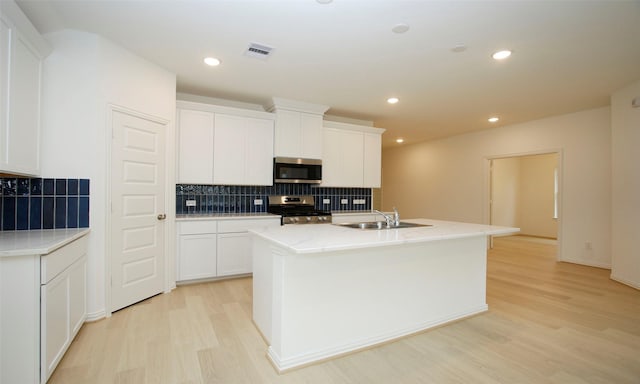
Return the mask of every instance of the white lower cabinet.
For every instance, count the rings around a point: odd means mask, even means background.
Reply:
[[[251,244],[249,230],[266,226],[280,226],[280,221],[279,217],[268,216],[263,218],[232,218],[204,220],[202,219],[178,221],[177,226],[177,278],[178,282],[252,273]]]
[[[42,384],[46,383],[86,319],[86,289],[87,237],[83,236],[48,254],[31,253],[31,247],[25,247],[30,250],[19,256],[0,257],[0,383]]]
[[[64,355],[86,318],[86,239],[82,238],[44,257],[42,261],[42,282],[40,296],[41,317],[40,326],[40,371],[40,376],[42,384],[46,382]],[[46,282],[45,278],[47,274],[55,276]]]

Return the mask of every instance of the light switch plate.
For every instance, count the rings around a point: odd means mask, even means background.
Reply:
[[[365,199],[354,199],[353,202],[354,205],[364,205],[365,203]]]
[[[341,199],[341,204],[343,205],[347,205],[348,203],[348,199]]]
[[[323,204],[329,204],[331,203],[330,199],[323,199]]]
[[[263,200],[261,199],[254,199],[254,205],[259,206],[259,205],[263,205]]]
[[[186,206],[189,207],[195,207],[196,205],[196,200],[186,200]]]

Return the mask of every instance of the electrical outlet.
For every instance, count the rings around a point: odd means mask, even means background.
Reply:
[[[353,202],[354,205],[364,205],[365,203],[365,199],[354,199]]]
[[[195,207],[196,205],[196,200],[186,200],[186,206],[189,207]]]
[[[340,203],[343,205],[347,205],[348,203],[348,199],[341,199]]]
[[[323,199],[323,204],[329,204],[331,203],[330,199]]]
[[[263,200],[261,199],[254,199],[254,205],[258,206],[263,205]]]

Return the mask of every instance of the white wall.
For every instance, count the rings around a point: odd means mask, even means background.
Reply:
[[[100,318],[105,312],[105,291],[106,233],[108,134],[107,117],[110,103],[166,119],[171,122],[166,136],[168,153],[167,170],[173,176],[173,147],[175,112],[175,75],[151,63],[133,55],[129,52],[96,35],[76,31],[67,30],[44,35],[55,50],[45,61],[43,70],[42,157],[42,177],[90,178],[90,236],[88,268],[88,310],[90,318]],[[171,214],[175,205],[175,192],[170,192],[167,213]],[[168,236],[171,245],[174,236]],[[175,180],[172,176],[166,180]]]
[[[633,99],[640,98],[640,80],[614,93],[611,98],[612,118],[612,252],[612,278],[619,281],[640,289],[640,142],[640,108],[633,108],[631,104]]]
[[[554,217],[554,171],[557,166],[556,154],[545,154],[540,155],[520,157],[520,183],[519,210],[519,225],[522,234],[542,237],[557,238],[557,223]]]
[[[520,227],[519,220],[520,172],[520,157],[510,157],[512,158],[499,159],[493,160],[493,165],[491,181],[491,192],[493,203],[491,206],[491,219],[490,224],[503,226],[516,227]]]
[[[610,231],[611,195],[610,188],[611,146],[610,109],[606,107],[514,125],[406,146],[401,146],[383,150],[383,209],[387,210],[396,205],[404,217],[426,217],[438,219],[484,223],[488,222],[488,158],[507,157],[512,155],[537,153],[561,150],[561,218],[559,232],[561,245],[559,251],[561,260],[604,267],[610,267],[611,235]],[[594,249],[587,249],[586,242],[591,242]]]

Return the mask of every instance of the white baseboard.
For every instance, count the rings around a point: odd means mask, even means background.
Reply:
[[[102,309],[102,310],[91,313],[88,313],[86,318],[85,322],[93,322],[102,319],[106,317],[106,313],[104,309]]]
[[[632,282],[628,280],[624,279],[623,279],[612,274],[611,273],[610,278],[613,280],[618,282],[629,286],[638,290],[640,290],[640,284],[639,284],[636,282]]]
[[[605,269],[611,269],[611,264],[609,263],[595,262],[590,262],[582,260],[581,260],[562,259],[558,261],[564,262],[581,265],[600,268]]]

